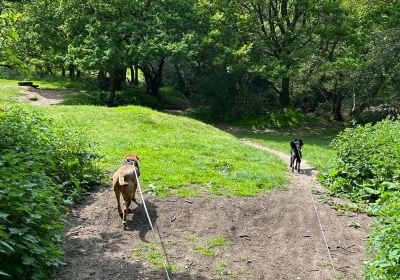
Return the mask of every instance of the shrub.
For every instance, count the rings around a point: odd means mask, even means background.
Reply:
[[[51,128],[49,121],[36,114],[31,114],[19,109],[3,109],[0,113],[0,275],[12,279],[53,279],[54,269],[59,263],[62,252],[60,248],[61,232],[65,224],[63,214],[66,204],[72,200],[78,198],[82,191],[89,188],[100,180],[101,174],[95,163],[98,156],[88,151],[89,147],[81,136],[69,132],[61,128]]]
[[[400,192],[397,192],[390,195],[390,197],[385,198],[385,202],[378,209],[376,213],[378,217],[377,221],[373,225],[371,233],[369,237],[369,247],[371,252],[375,253],[375,257],[367,263],[366,279],[376,280],[380,279],[385,280],[393,280],[400,279],[400,199]]]
[[[347,129],[343,132],[334,140],[332,144],[336,151],[338,157],[335,166],[325,177],[331,191],[344,193],[356,200],[360,199],[370,202],[376,201],[381,195],[387,191],[391,192],[399,190],[399,185],[394,182],[398,182],[398,171],[400,168],[400,120],[395,120],[387,119],[374,125],[368,124],[364,126],[358,126],[352,129]]]
[[[335,166],[325,177],[329,189],[335,193],[343,193],[355,200],[362,200],[370,203],[371,213],[378,216],[377,220],[373,226],[369,238],[369,248],[376,256],[366,264],[366,279],[400,279],[400,150],[400,120],[386,119],[374,125],[369,124],[351,129],[347,129],[332,142],[338,156]]]

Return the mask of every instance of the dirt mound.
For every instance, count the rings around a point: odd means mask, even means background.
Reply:
[[[302,174],[291,173],[291,183],[288,190],[274,190],[262,196],[242,198],[206,197],[192,199],[174,198],[158,198],[147,196],[147,204],[153,220],[157,225],[163,238],[170,263],[175,270],[170,279],[335,279],[339,278],[352,279],[362,279],[362,261],[366,259],[364,247],[372,219],[364,215],[340,216],[328,205],[317,201],[319,196],[313,195],[333,261],[334,269],[331,264],[308,187],[319,188],[309,167],[309,172]],[[134,279],[167,279],[160,263],[162,255],[148,224],[142,204],[135,206],[129,217],[127,230],[123,230],[116,208],[116,202],[110,186],[98,192],[93,193],[69,215],[71,225],[65,243],[65,266],[61,267],[58,273],[59,279]]]

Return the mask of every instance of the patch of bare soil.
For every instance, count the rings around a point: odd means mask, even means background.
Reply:
[[[176,198],[158,198],[146,195],[146,202],[153,222],[157,224],[164,242],[170,263],[175,269],[170,279],[344,279],[362,279],[362,261],[367,259],[365,253],[365,245],[372,219],[365,215],[340,216],[328,205],[318,201],[319,197],[310,193],[309,188],[321,188],[316,181],[311,167],[303,164],[304,172],[299,174],[290,172],[291,182],[288,190],[275,190],[261,196],[228,198],[211,196],[190,199]],[[151,260],[159,256],[161,251],[148,224],[142,204],[135,205],[129,217],[127,230],[123,230],[116,208],[116,201],[110,186],[90,195],[69,214],[70,227],[66,235],[64,265],[58,271],[58,279],[166,279],[164,270],[152,264]],[[332,257],[334,268],[332,267],[311,197],[314,198],[324,232]],[[217,237],[223,237],[224,242],[212,242]],[[247,141],[246,144],[265,149],[261,146]],[[349,227],[357,223],[358,228]],[[286,160],[287,155],[281,154]]]
[[[27,102],[31,104],[40,106],[47,105],[53,105],[57,104],[62,103],[66,95],[76,94],[79,93],[75,90],[67,89],[44,89],[36,88],[28,86],[21,86],[21,91],[24,95],[20,99],[21,102]]]

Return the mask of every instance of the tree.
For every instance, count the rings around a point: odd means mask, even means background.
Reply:
[[[251,49],[252,64],[250,70],[261,74],[268,79],[270,85],[279,95],[280,104],[285,107],[289,105],[290,97],[291,78],[295,75],[301,64],[309,55],[312,51],[309,47],[312,41],[312,32],[314,27],[311,25],[313,16],[320,11],[318,9],[318,1],[297,0],[295,1],[281,0],[277,1],[255,0],[249,0],[245,1],[240,1],[237,6],[238,14],[241,23],[238,27],[240,32],[245,32],[247,36],[246,40]]]
[[[15,5],[10,2],[12,1],[2,1],[0,4],[0,66],[7,67],[11,67],[22,64],[21,63],[14,51],[12,46],[18,38],[18,35],[16,31],[14,26],[16,21],[21,17],[20,13],[15,9]]]
[[[68,44],[66,40],[66,36],[60,28],[62,21],[62,16],[59,9],[60,1],[40,0],[32,2],[28,2],[21,6],[21,17],[14,23],[19,36],[18,41],[14,44],[14,48],[18,54],[19,58],[24,61],[27,65],[36,67],[42,72],[53,75],[55,74],[55,68],[60,69],[64,69],[66,63],[65,59]]]

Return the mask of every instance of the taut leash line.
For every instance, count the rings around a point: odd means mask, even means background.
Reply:
[[[308,189],[313,203],[314,208],[317,218],[320,228],[325,245],[330,261],[331,266],[332,266],[334,276],[336,279],[337,275],[336,270],[334,265],[333,262],[330,250],[325,236],[321,221],[319,215],[316,205],[316,204],[311,191],[311,187],[309,185]]]
[[[136,168],[133,168],[134,170],[135,175],[137,184],[139,191],[143,204],[145,210],[151,229],[156,237],[157,240],[160,244],[162,248],[165,258],[165,259],[163,262],[164,267],[166,275],[168,280],[170,280],[169,272],[168,271],[169,265],[166,251],[160,234],[156,225],[157,230],[157,234],[156,235],[156,230],[154,229],[153,224],[150,217],[144,198],[141,188],[138,176],[137,177],[137,173]]]

